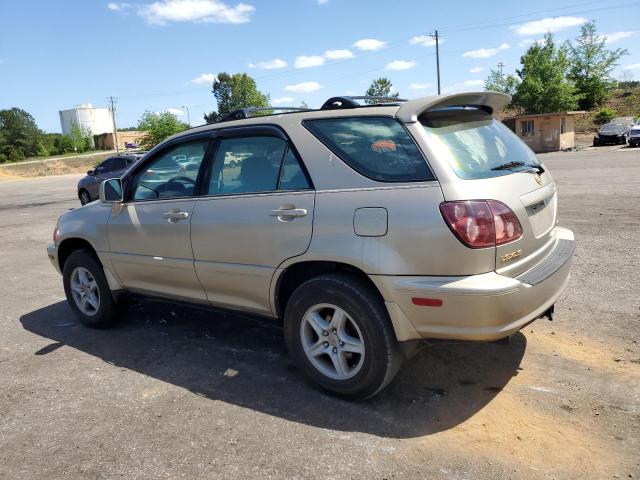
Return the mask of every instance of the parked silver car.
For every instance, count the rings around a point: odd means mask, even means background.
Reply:
[[[111,326],[120,316],[123,294],[140,294],[229,308],[282,319],[287,348],[302,372],[327,390],[352,398],[372,397],[391,381],[407,355],[426,339],[491,341],[510,336],[541,316],[551,316],[553,305],[567,283],[575,244],[572,232],[557,225],[557,188],[550,174],[524,143],[491,115],[511,101],[508,95],[483,92],[438,96],[381,105],[360,106],[352,97],[332,97],[321,109],[250,117],[246,110],[234,114],[235,120],[191,129],[164,141],[121,178],[104,181],[99,202],[65,213],[59,220],[47,254],[62,276],[70,307],[84,325],[101,328]],[[173,167],[178,154],[199,165],[176,173]]]

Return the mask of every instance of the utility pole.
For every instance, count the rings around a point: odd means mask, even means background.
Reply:
[[[503,76],[503,67],[506,65],[503,62],[499,62],[497,65],[500,71],[500,77],[502,80]]]
[[[436,54],[437,74],[437,87],[438,95],[442,94],[441,93],[440,71],[439,52],[439,38],[438,29],[437,31],[436,29],[434,34],[430,34],[431,37],[435,39]]]
[[[115,116],[115,105],[118,101],[112,96],[108,97],[108,98],[110,102],[113,129],[115,148],[116,146],[116,152],[119,153],[119,147],[117,134],[117,130]]]
[[[189,106],[187,105],[185,105],[181,107],[185,109],[186,109],[188,120],[189,127],[191,127],[190,117]]]

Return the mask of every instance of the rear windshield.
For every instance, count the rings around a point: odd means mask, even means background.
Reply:
[[[461,179],[481,179],[507,175],[526,167],[514,167],[508,170],[491,170],[494,168],[512,162],[521,162],[527,165],[540,165],[531,149],[503,124],[484,111],[473,108],[456,108],[430,111],[420,116],[419,120],[427,134],[428,144],[436,157],[445,160]]]
[[[432,181],[434,177],[421,153],[412,138],[401,124],[393,118],[368,116],[370,117],[343,117],[327,119],[308,120],[303,123],[312,133],[340,158],[356,171],[369,178],[383,182],[397,182]]]

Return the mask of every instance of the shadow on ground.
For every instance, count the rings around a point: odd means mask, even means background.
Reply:
[[[87,329],[76,322],[66,302],[60,302],[21,316],[24,329],[54,341],[33,354],[46,355],[65,345],[97,357],[112,365],[117,365],[186,389],[196,394],[313,426],[342,431],[358,431],[385,437],[404,438],[421,436],[449,429],[463,422],[485,406],[517,372],[526,347],[526,338],[521,334],[514,335],[510,345],[480,344],[437,345],[428,347],[407,363],[391,386],[373,399],[363,402],[347,402],[325,394],[306,382],[290,362],[283,345],[282,331],[277,323],[229,314],[145,301],[131,308],[120,327],[104,331]]]

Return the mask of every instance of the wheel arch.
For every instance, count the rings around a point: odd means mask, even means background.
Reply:
[[[368,285],[384,305],[384,299],[378,288],[365,272],[359,268],[350,264],[341,262],[321,260],[304,260],[289,265],[283,269],[275,280],[272,297],[275,313],[279,318],[283,318],[287,302],[296,288],[306,281],[310,279],[326,273],[339,272],[348,273],[358,278]]]
[[[94,254],[98,262],[102,265],[94,247],[92,246],[90,242],[85,239],[77,237],[70,238],[66,238],[58,245],[57,250],[58,251],[57,258],[60,271],[63,271],[65,263],[70,254],[78,250],[87,250]]]

